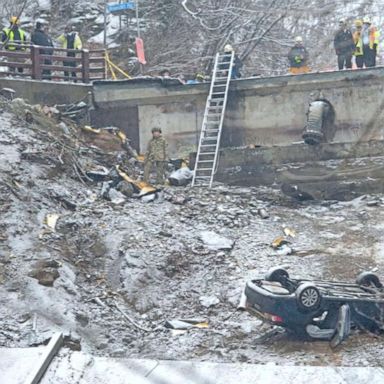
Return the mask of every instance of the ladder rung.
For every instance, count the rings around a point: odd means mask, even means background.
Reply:
[[[202,144],[201,147],[216,147],[216,144]]]
[[[198,168],[197,167],[196,172],[201,171],[205,172],[210,171],[212,171],[212,168]]]
[[[204,137],[203,140],[211,140],[216,139],[219,137],[217,136],[206,136],[208,137]]]
[[[224,101],[224,98],[212,98],[211,97],[210,102],[219,102]]]
[[[229,78],[227,77],[217,77],[216,76],[215,81],[218,80],[218,81],[222,80],[226,80]]]
[[[210,106],[206,109],[210,110],[214,110],[223,109],[223,106],[221,105],[219,106]]]
[[[219,129],[207,129],[203,131],[209,133],[214,133],[219,132]]]
[[[197,163],[213,163],[214,162],[213,158],[212,160],[198,160]]]
[[[223,95],[226,93],[224,92],[214,92],[210,95]]]
[[[203,155],[215,155],[215,152],[200,152],[200,156]]]
[[[196,174],[195,178],[200,178],[198,179],[206,178],[210,178],[211,176],[197,175]]]
[[[210,113],[205,116],[210,117],[215,117],[220,116],[223,114],[219,113]]]

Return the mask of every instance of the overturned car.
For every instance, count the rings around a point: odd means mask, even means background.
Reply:
[[[384,288],[377,275],[369,272],[364,272],[357,276],[355,283],[317,280],[296,279],[290,278],[288,272],[282,268],[277,267],[270,270],[263,279],[257,279],[247,282],[244,293],[244,308],[251,313],[275,325],[281,326],[301,337],[316,339],[330,340],[333,347],[337,346],[348,337],[351,327],[355,327],[373,332],[378,332],[384,330]]]

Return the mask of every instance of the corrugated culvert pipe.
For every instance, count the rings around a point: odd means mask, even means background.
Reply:
[[[330,102],[326,100],[316,100],[311,102],[307,113],[307,123],[303,133],[302,137],[305,143],[311,145],[315,145],[319,144],[323,142],[328,142],[333,139],[335,132],[335,128],[334,124],[335,114],[334,109]]]

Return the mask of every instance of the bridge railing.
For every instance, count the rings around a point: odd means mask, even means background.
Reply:
[[[31,45],[19,45],[17,50],[8,50],[4,48],[3,44],[0,44],[0,76],[17,76],[39,80],[74,81],[88,83],[94,80],[100,80],[106,78],[105,53],[105,49],[79,50],[37,46]]]

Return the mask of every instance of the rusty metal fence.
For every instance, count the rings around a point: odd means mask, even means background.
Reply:
[[[101,80],[106,78],[105,49],[81,50],[67,49],[51,47],[45,47],[30,45],[22,45],[18,46],[18,50],[6,50],[2,44],[0,44],[0,76],[15,76],[40,80],[67,81],[72,81],[85,83],[89,83],[94,80]]]

